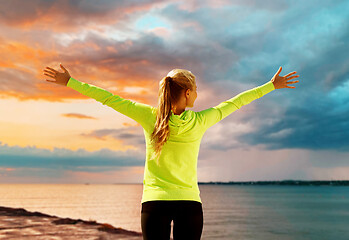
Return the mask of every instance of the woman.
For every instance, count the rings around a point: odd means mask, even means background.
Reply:
[[[197,159],[201,140],[206,130],[238,109],[258,98],[276,89],[296,87],[286,85],[295,83],[300,81],[288,81],[300,75],[292,76],[296,71],[280,77],[281,67],[269,82],[249,90],[243,92],[228,100],[224,101],[218,105],[199,112],[184,109],[188,107],[193,107],[197,96],[196,78],[190,71],[183,69],[173,69],[160,82],[158,108],[122,98],[94,85],[81,82],[71,77],[68,71],[61,65],[63,73],[47,67],[43,74],[55,79],[47,81],[69,87],[108,106],[140,123],[143,128],[146,142],[146,158],[143,185],[143,192],[141,204],[141,223],[143,240],[170,239],[171,223],[173,219],[173,238],[182,240],[186,239],[195,240],[201,238],[203,226],[203,214],[199,188],[197,182]]]

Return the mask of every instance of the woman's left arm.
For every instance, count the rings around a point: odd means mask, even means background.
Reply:
[[[69,87],[79,92],[84,95],[92,98],[100,102],[133,119],[137,122],[141,124],[143,128],[150,124],[153,116],[152,112],[155,108],[149,105],[132,101],[113,94],[110,92],[97,86],[79,81],[71,77],[67,69],[64,68],[62,64],[59,65],[63,70],[63,72],[60,72],[52,68],[48,67],[44,70],[44,75],[48,76],[55,79],[55,81],[45,79],[49,82]]]
[[[97,86],[79,81],[71,77],[68,81],[67,86],[75,90],[84,95],[94,99],[99,102],[110,107],[123,114],[131,118],[142,125],[144,127],[148,122],[151,118],[152,114],[152,106],[146,104],[140,103],[123,98]]]

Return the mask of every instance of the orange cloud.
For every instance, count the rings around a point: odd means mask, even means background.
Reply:
[[[51,150],[55,148],[66,148],[72,150],[76,150],[82,147],[87,151],[96,151],[104,148],[115,151],[126,151],[129,149],[137,149],[141,146],[136,146],[131,144],[125,143],[126,139],[118,139],[112,136],[106,135],[101,135],[85,134],[83,130],[81,130],[82,134],[76,133],[76,127],[72,127],[71,129],[66,129],[59,127],[43,126],[37,125],[34,123],[21,123],[1,122],[0,120],[0,132],[1,141],[10,146],[17,146],[22,147],[33,146],[38,148],[49,149]]]
[[[75,118],[88,119],[97,119],[97,118],[89,116],[83,114],[75,113],[67,113],[65,114],[61,114],[62,116],[67,117]]]
[[[46,79],[52,80],[53,79],[43,74],[43,70],[47,65],[59,71],[63,71],[56,66],[55,61],[59,60],[59,52],[55,50],[48,50],[32,47],[23,43],[11,41],[0,44],[0,52],[6,56],[6,61],[0,59],[0,78],[4,81],[2,87],[0,87],[0,98],[14,97],[21,100],[42,100],[63,102],[66,98],[75,99],[84,99],[88,98],[67,88],[46,81]],[[79,52],[89,48],[89,51],[99,51],[101,56],[118,51],[115,47],[108,46],[102,47],[96,43],[91,41],[81,43],[70,45],[65,51],[77,55],[78,60],[60,61],[67,69],[71,75],[73,77],[80,81],[96,85],[107,90],[111,87],[117,86],[118,92],[117,94],[125,98],[133,99],[140,102],[150,104],[148,98],[155,95],[154,87],[157,83],[153,77],[146,76],[139,74],[134,70],[138,67],[130,68],[126,64],[120,64],[116,68],[114,63],[117,59],[109,59],[109,62],[103,59],[99,64],[92,59],[85,58],[80,58]],[[129,93],[122,90],[127,87],[138,87],[148,89],[137,93]],[[149,60],[141,59],[133,64],[151,68],[152,63]],[[110,51],[111,48],[116,50]]]
[[[128,39],[124,41],[111,40],[108,32],[104,27],[113,25],[125,17],[129,20],[134,17],[129,15],[137,12],[146,11],[163,2],[155,1],[148,3],[131,4],[127,2],[112,2],[99,5],[97,9],[91,4],[82,3],[78,5],[65,2],[61,4],[35,0],[34,3],[20,2],[15,0],[1,6],[4,13],[0,17],[0,21],[4,24],[0,31],[0,35],[5,36],[0,38],[0,53],[7,58],[0,59],[0,78],[3,82],[0,88],[0,98],[14,97],[21,100],[41,100],[62,102],[66,99],[82,99],[87,98],[68,89],[46,81],[49,77],[42,74],[42,70],[47,66],[57,69],[60,62],[66,67],[74,78],[89,83],[108,89],[109,86],[117,86],[119,95],[140,102],[150,104],[149,97],[157,94],[154,90],[154,78],[156,71],[154,59],[145,49],[151,49],[153,46],[148,46],[141,41],[136,43]],[[125,86],[137,86],[148,89],[142,92],[130,94],[122,91]],[[91,32],[81,40],[79,34],[85,30],[81,29],[100,31],[97,35]],[[19,4],[23,7],[19,15],[17,7]],[[23,37],[23,28],[28,30],[28,34]],[[125,28],[122,23],[117,29],[121,31]],[[64,32],[65,36],[59,35],[59,32]],[[146,60],[145,56],[149,56]]]
[[[0,166],[0,171],[14,171],[17,169],[13,168],[1,168]]]
[[[17,0],[12,0],[2,4],[2,13],[0,16],[0,20],[3,24],[13,28],[24,29],[48,29],[57,32],[62,32],[75,31],[84,27],[91,29],[100,30],[99,25],[107,25],[114,24],[130,15],[140,11],[147,11],[159,4],[163,4],[163,1],[158,0],[144,3],[140,2],[136,4],[126,1],[111,1],[101,4],[97,2],[93,3],[86,3],[83,1],[78,4],[68,1],[58,1],[48,2],[44,0],[23,1]],[[20,5],[21,11],[17,10]]]
[[[139,123],[135,122],[135,124],[124,122],[121,124],[126,127],[132,127],[137,126],[141,126]]]
[[[0,40],[0,49],[1,55],[7,57],[1,59],[6,59],[6,62],[0,59],[0,67],[9,68],[19,69],[28,73],[34,73],[29,69],[31,68],[27,68],[19,67],[24,65],[29,66],[37,67],[42,66],[42,62],[39,60],[46,58],[52,58],[58,56],[58,52],[54,50],[46,50],[40,49],[40,44],[36,43],[34,44],[34,48],[25,43],[13,40],[4,41],[6,40]]]

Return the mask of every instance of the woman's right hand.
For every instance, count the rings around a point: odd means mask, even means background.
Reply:
[[[290,76],[296,73],[296,71],[290,73],[284,76],[279,76],[280,71],[281,73],[282,68],[281,66],[276,74],[275,74],[271,80],[273,82],[275,89],[286,88],[296,88],[293,86],[287,86],[287,84],[291,84],[299,82],[299,80],[296,81],[286,82],[294,78],[300,77],[298,76],[300,75],[292,76],[292,77]]]
[[[48,76],[55,79],[57,81],[54,81],[46,79],[46,81],[55,83],[61,85],[66,86],[71,76],[70,75],[68,71],[64,68],[62,64],[60,64],[60,66],[63,70],[64,71],[63,73],[59,72],[56,70],[52,68],[48,67],[44,70],[44,75]]]

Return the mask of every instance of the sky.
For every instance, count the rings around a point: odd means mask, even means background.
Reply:
[[[44,0],[20,1],[2,1],[0,8],[0,144],[0,183],[142,183],[145,163],[145,141],[142,127],[132,119],[68,87],[47,82],[42,70],[47,66],[61,71],[59,64],[63,65],[74,79],[101,87],[119,96],[156,107],[160,80],[173,68],[189,69],[196,77],[198,96],[192,111],[200,111],[214,106],[240,93],[270,81],[281,65],[281,76],[297,70],[299,83],[289,85],[297,88],[277,89],[241,108],[207,130],[201,143],[198,161],[198,181],[266,181],[296,179],[301,180],[349,180],[349,70],[349,1],[327,0],[290,1],[280,0],[250,0],[228,1],[224,0],[112,1],[68,0],[64,1]]]

